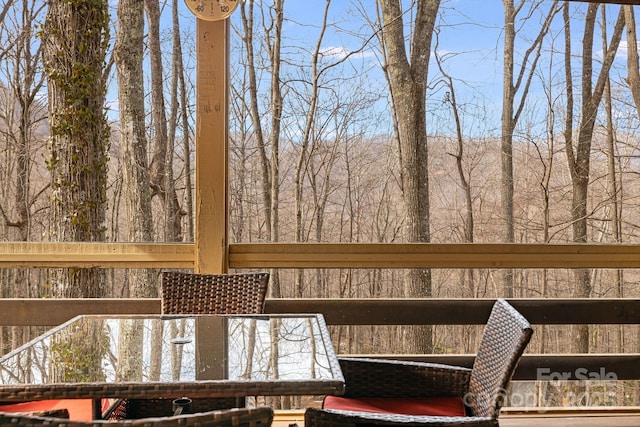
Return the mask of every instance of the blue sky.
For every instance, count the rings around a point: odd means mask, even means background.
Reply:
[[[466,60],[456,64],[455,70],[462,75],[468,75],[472,80],[493,79],[495,72],[501,71],[502,44],[501,40],[503,17],[502,0],[441,0],[441,19],[440,23],[443,27],[440,50],[459,54],[465,53]],[[287,37],[301,40],[306,39],[313,44],[325,5],[325,0],[285,0],[285,16],[289,22],[284,23]],[[356,2],[349,0],[332,0],[330,10],[330,21],[343,29],[338,33],[329,33],[325,38],[324,46],[327,51],[344,52],[360,47],[361,38],[349,36],[346,31],[362,31],[361,27],[365,25],[354,10]],[[189,25],[190,14],[183,0],[173,0],[179,2],[183,18],[183,25]],[[359,0],[358,3],[374,16],[375,12],[375,0]],[[617,6],[608,6],[610,20],[614,18]],[[573,7],[576,11],[585,8],[585,3],[575,2]],[[239,11],[232,16],[233,22],[239,22]],[[548,7],[553,1],[545,0],[543,5]],[[579,22],[574,22],[574,30],[579,30]],[[536,24],[526,27],[536,31]]]
[[[439,52],[446,56],[445,67],[455,80],[458,100],[469,107],[483,109],[491,114],[491,121],[497,124],[501,107],[502,79],[502,42],[503,6],[501,0],[443,0],[441,4],[441,18],[439,22],[441,29]],[[339,57],[362,46],[362,36],[350,35],[369,31],[357,8],[364,8],[371,16],[375,16],[375,0],[332,0],[329,21],[340,30],[327,33],[323,47],[326,56]],[[285,33],[289,44],[306,43],[310,47],[315,41],[325,5],[325,0],[285,0]],[[518,42],[522,46],[528,46],[527,37],[532,37],[540,25],[540,18],[535,16],[526,27],[526,31],[519,33]],[[362,53],[351,58],[352,64],[360,61],[369,62],[364,68],[376,66],[375,52],[365,49]],[[585,3],[576,2],[571,6],[577,17],[573,24],[573,31],[581,31],[580,15],[586,7]],[[184,0],[174,0],[180,2],[184,25],[195,22],[195,17],[190,21],[190,13],[184,4]],[[444,89],[430,93],[433,105],[437,107],[444,94]],[[614,19],[617,13],[617,6],[607,6],[609,20]],[[437,78],[437,70],[434,63],[428,73],[432,79]],[[380,72],[372,71],[368,78],[382,79]],[[624,59],[626,43],[622,43],[620,60]],[[558,31],[561,27],[560,16],[557,16],[555,27]],[[545,0],[542,7],[547,8],[552,4],[552,0]],[[579,47],[580,37],[574,40],[574,50]],[[239,22],[239,11],[232,18],[233,22]],[[548,42],[544,49],[551,49],[552,45]]]

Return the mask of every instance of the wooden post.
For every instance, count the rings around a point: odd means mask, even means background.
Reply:
[[[195,363],[196,373],[195,378],[198,380],[211,380],[228,379],[229,374],[228,347],[228,318],[220,316],[204,316],[195,318],[195,348],[196,352]]]
[[[196,134],[195,138],[196,156],[195,202],[196,206],[195,255],[195,271],[203,273],[226,273],[228,268],[227,210],[228,166],[228,85],[229,63],[229,19],[218,21],[208,21],[197,19],[196,27],[197,39],[196,48],[197,60],[196,83]]]

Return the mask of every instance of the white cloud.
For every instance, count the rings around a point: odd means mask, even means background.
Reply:
[[[616,59],[619,60],[626,60],[626,59],[628,55],[628,44],[626,40],[621,40],[618,49],[616,53]],[[599,50],[596,54],[598,58],[603,58],[603,51]],[[638,41],[637,44],[640,45],[640,41]]]
[[[620,58],[627,58],[628,54],[628,44],[626,40],[622,40],[620,43],[617,53],[617,57]]]
[[[330,58],[343,59],[347,57],[362,59],[369,58],[374,56],[373,52],[365,50],[357,52],[355,51],[349,50],[343,47],[334,46],[324,48],[320,51],[320,55],[326,58]]]

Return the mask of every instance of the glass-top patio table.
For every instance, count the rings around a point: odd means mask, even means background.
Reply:
[[[15,402],[67,398],[119,398],[130,399],[224,397],[342,394],[344,381],[322,314],[273,315],[201,315],[177,316],[155,315],[104,316],[96,315],[78,316],[8,354],[0,359],[0,402]]]

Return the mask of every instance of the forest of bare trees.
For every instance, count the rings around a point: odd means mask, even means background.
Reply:
[[[229,233],[231,242],[638,243],[640,232],[640,129],[640,76],[634,7],[554,0],[486,0],[495,15],[490,19],[477,7],[463,8],[464,2],[377,0],[316,0],[305,2],[308,12],[294,0],[244,0],[232,17],[231,38]],[[129,0],[0,0],[0,234],[4,241],[193,242],[194,110],[195,89],[194,20],[181,1]],[[269,297],[367,298],[386,297],[490,298],[499,297],[640,297],[637,270],[566,269],[488,270],[319,270],[272,270]],[[104,271],[97,269],[4,269],[0,271],[2,297],[29,298],[64,296],[158,297],[156,270]],[[399,334],[390,328],[336,329],[335,337],[343,352],[474,352],[478,333],[475,327],[414,328]],[[541,328],[536,333],[530,349],[538,353],[639,352],[639,326],[583,326]],[[639,404],[637,383],[617,391],[615,404]],[[28,332],[16,327],[2,336],[4,350],[28,340]]]

